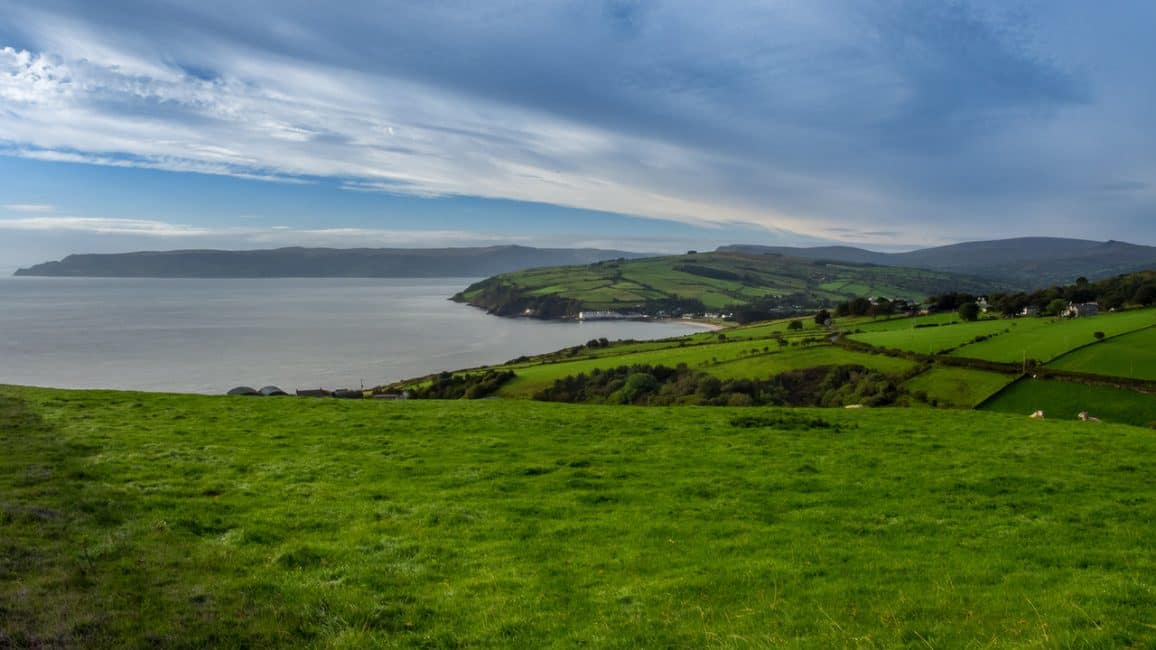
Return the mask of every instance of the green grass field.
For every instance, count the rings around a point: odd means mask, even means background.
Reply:
[[[756,355],[702,368],[708,373],[722,379],[738,379],[747,378],[764,379],[772,375],[791,370],[797,370],[822,366],[849,365],[859,365],[877,370],[890,375],[901,375],[914,367],[915,363],[908,360],[879,355],[855,352],[824,345],[815,347],[797,349],[791,348],[786,351],[760,355]]]
[[[953,411],[591,407],[519,402],[390,402],[206,397],[0,388],[0,646],[29,647],[708,647],[1152,647],[1156,642],[1156,437],[1148,429]]]
[[[1024,379],[1010,386],[991,401],[981,406],[985,410],[1028,415],[1036,410],[1043,410],[1048,417],[1066,420],[1075,419],[1079,412],[1084,411],[1107,422],[1129,423],[1142,426],[1156,426],[1156,396],[1131,390],[1054,380]]]
[[[909,380],[905,385],[908,391],[925,393],[929,401],[934,400],[938,406],[966,409],[973,408],[1015,380],[1014,376],[974,369],[945,366],[938,366]]]
[[[940,325],[957,323],[961,322],[958,314],[951,312],[946,312],[914,317],[893,316],[889,318],[849,317],[840,318],[836,321],[839,328],[845,331],[861,330],[865,332],[876,332],[894,330],[911,330],[915,324],[927,325],[932,324]]]
[[[955,322],[958,318],[951,314],[856,324],[851,328],[864,331],[849,335],[849,339],[880,347],[898,349],[924,354],[938,354],[950,348],[955,356],[1009,363],[1021,362],[1024,357],[1046,362],[1094,340],[1093,333],[1101,330],[1109,337],[1147,327],[1156,323],[1156,309],[1143,309],[1099,315],[1095,317],[1066,320],[1048,318],[991,319],[974,322]],[[936,327],[913,327],[932,322],[947,323]],[[988,341],[972,342],[977,336],[989,336]]]
[[[1141,331],[1114,337],[1061,356],[1048,366],[1062,370],[1143,379],[1156,380],[1156,328],[1148,328]]]
[[[903,350],[929,355],[939,354],[944,350],[964,345],[978,336],[1002,335],[1004,331],[1019,327],[1032,328],[1037,327],[1037,319],[1018,321],[996,319],[965,323],[953,323],[932,327],[917,327],[913,325],[930,322],[942,322],[929,319],[897,319],[886,323],[889,327],[868,331],[866,327],[859,326],[865,332],[848,335],[851,340],[866,343],[873,346]]]
[[[1144,309],[1104,314],[1094,317],[1063,320],[1045,318],[1027,319],[1018,319],[1012,322],[1020,323],[1009,334],[997,336],[987,341],[966,346],[956,351],[954,355],[1002,362],[1018,362],[1026,353],[1027,358],[1047,362],[1073,349],[1094,341],[1094,332],[1101,331],[1109,337],[1151,326],[1156,323],[1156,309]]]

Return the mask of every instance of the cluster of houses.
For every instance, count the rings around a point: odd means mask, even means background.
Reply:
[[[1073,318],[1090,317],[1098,315],[1100,311],[1098,303],[1092,302],[1086,303],[1071,303],[1057,315],[1062,318]],[[1025,306],[1018,315],[1024,317],[1035,317],[1041,315],[1041,309],[1037,306],[1032,305],[1030,306]]]
[[[590,311],[580,311],[578,314],[578,321],[609,320],[625,320],[631,317],[619,312],[604,310],[594,310]]]
[[[1095,316],[1099,314],[1100,309],[1097,303],[1093,302],[1087,303],[1070,303],[1067,309],[1061,315],[1067,318],[1074,318]]]
[[[687,320],[709,319],[720,320],[727,320],[735,318],[732,312],[716,312],[672,314],[666,311],[659,311],[652,316],[647,314],[631,313],[603,310],[591,310],[589,311],[580,311],[577,316],[577,320],[582,321],[617,320],[648,320],[652,318],[662,319],[674,317],[680,317]]]
[[[734,318],[734,314],[729,312],[705,312],[700,314],[689,313],[682,316],[683,319],[688,320],[706,319],[709,320],[729,320]]]
[[[1063,318],[1077,318],[1097,316],[1100,312],[1100,307],[1096,302],[1076,303],[1070,302],[1068,306],[1057,315]],[[926,315],[934,312],[934,308],[930,306],[907,301],[901,298],[890,300],[896,313],[911,315]],[[1035,317],[1040,315],[1042,310],[1037,305],[1026,306],[1016,315],[1022,317]],[[985,297],[979,297],[975,301],[981,313],[988,313],[993,307]],[[872,305],[876,305],[885,298],[872,296],[867,299]]]

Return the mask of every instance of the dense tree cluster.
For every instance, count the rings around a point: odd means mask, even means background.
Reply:
[[[978,320],[981,311],[979,305],[975,302],[966,302],[958,307],[958,314],[963,321],[974,321]]]
[[[1034,308],[1045,314],[1054,315],[1066,308],[1069,303],[1080,303],[1097,302],[1102,309],[1116,309],[1129,306],[1150,306],[1156,303],[1156,270],[1123,275],[1091,283],[1085,278],[1079,278],[1074,284],[1061,287],[1057,286],[1028,293],[1023,292],[989,295],[988,301],[994,311],[1008,316],[1020,313],[1026,308]],[[960,293],[950,293],[930,298],[931,306],[940,311],[954,311],[967,303],[976,301],[976,296]]]
[[[494,393],[505,383],[515,377],[515,373],[511,371],[498,371],[490,370],[483,373],[469,373],[455,374],[448,372],[443,372],[438,375],[427,385],[411,389],[409,397],[415,399],[481,399]]]
[[[851,404],[878,406],[893,404],[899,398],[900,390],[895,380],[875,370],[853,365],[828,366],[785,372],[764,380],[742,379],[723,380],[681,364],[675,368],[664,366],[638,365],[599,369],[560,379],[534,396],[536,400],[581,403],[656,405],[715,405],[840,406]]]

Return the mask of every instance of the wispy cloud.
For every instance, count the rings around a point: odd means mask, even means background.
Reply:
[[[55,210],[55,206],[48,204],[5,204],[0,206],[4,211],[15,213],[50,213]]]
[[[96,234],[134,235],[169,237],[203,236],[213,234],[211,230],[195,227],[148,220],[53,216],[0,219],[0,230],[47,232],[80,232]]]
[[[265,228],[240,227],[210,228],[153,220],[60,216],[31,217],[0,219],[0,231],[17,231],[43,233],[67,233],[126,238],[148,238],[156,241],[158,245],[190,245],[190,240],[232,241],[237,245],[250,245],[255,247],[299,245],[306,246],[362,246],[387,247],[483,245],[493,243],[512,243],[526,241],[524,237],[460,230],[447,230],[348,228],[296,228],[285,226],[273,226]]]
[[[1029,232],[1107,209],[1134,216],[1156,207],[1150,192],[1118,192],[1109,206],[1098,188],[1149,177],[1156,161],[1156,136],[1147,107],[1156,99],[1141,62],[1156,54],[1141,28],[1156,16],[1145,6],[1094,8],[1062,0],[1043,8],[966,1],[947,3],[822,1],[810,3],[727,2],[707,9],[691,3],[526,3],[509,0],[407,4],[404,11],[368,10],[359,2],[324,8],[265,0],[153,6],[145,12],[122,1],[16,1],[0,6],[0,95],[0,152],[25,158],[221,175],[287,183],[334,179],[347,190],[415,196],[475,196],[554,204],[706,225],[745,223],[803,236],[888,242],[896,234],[914,242],[967,236],[979,227]],[[1114,27],[1115,42],[1080,47],[1106,23]]]

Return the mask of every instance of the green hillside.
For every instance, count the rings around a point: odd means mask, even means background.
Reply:
[[[474,284],[454,298],[502,315],[531,315],[544,318],[572,317],[582,310],[608,310],[646,314],[746,310],[787,313],[842,301],[852,297],[873,295],[920,300],[931,294],[949,291],[988,292],[1002,287],[994,282],[942,272],[849,263],[834,263],[781,256],[715,252],[632,260],[612,260],[589,265],[541,268],[499,275]]]
[[[209,397],[0,387],[0,647],[766,647],[1152,647],[1156,571],[1156,437],[1147,429],[962,411],[598,407],[511,401],[400,402]]]
[[[955,314],[873,319],[868,317],[837,319],[830,328],[817,325],[812,318],[784,319],[657,341],[595,341],[540,356],[519,358],[497,366],[460,371],[454,378],[482,377],[489,370],[514,372],[514,377],[487,394],[501,398],[557,400],[600,403],[816,406],[898,406],[970,409],[987,402],[1018,378],[1026,367],[1031,374],[1044,374],[1057,380],[1076,381],[1129,386],[1122,403],[1138,405],[1101,414],[1091,402],[1072,412],[1087,410],[1116,422],[1145,426],[1150,422],[1143,400],[1156,401],[1156,381],[1151,380],[1150,341],[1156,310],[1149,307],[1080,319],[1028,318],[960,322]],[[381,388],[378,392],[395,392],[427,385],[438,378],[426,377]],[[645,386],[621,392],[632,374]],[[1053,408],[1054,400],[1035,405],[1023,415],[1045,406]],[[1106,338],[1098,343],[1094,332],[1104,332]]]

